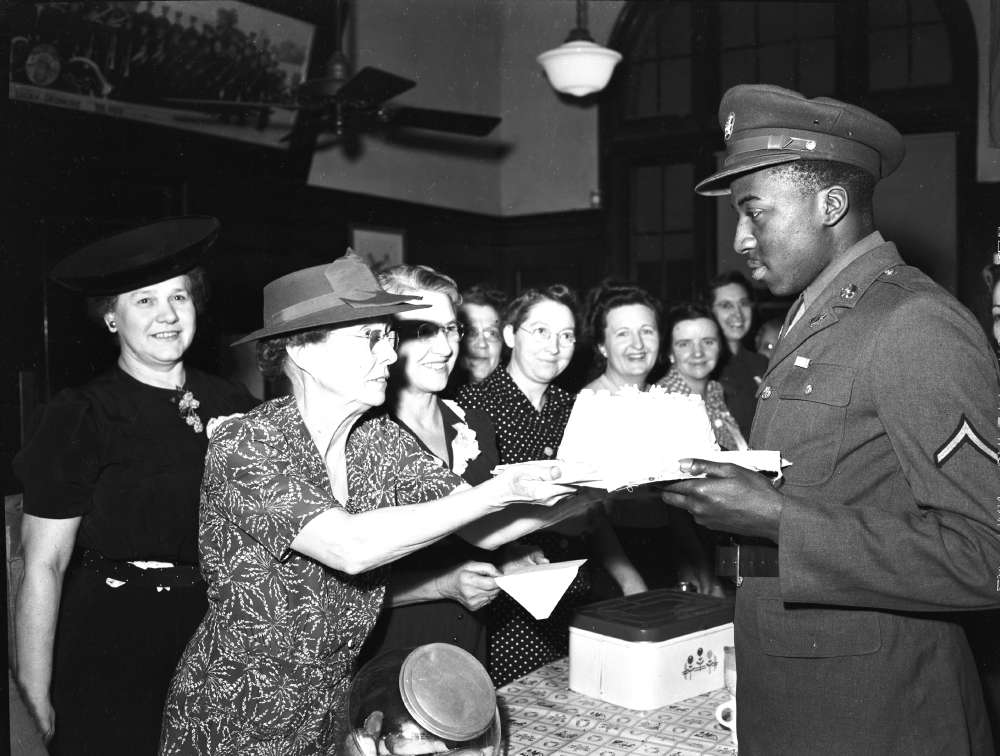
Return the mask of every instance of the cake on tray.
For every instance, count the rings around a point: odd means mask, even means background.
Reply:
[[[700,396],[669,393],[656,385],[643,392],[634,387],[625,387],[613,393],[605,390],[583,390],[578,395],[557,454],[558,460],[591,465],[601,473],[593,485],[612,490],[651,482],[691,477],[679,470],[678,461],[685,458],[697,458],[731,462],[751,468],[780,474],[780,453],[759,451],[725,452],[718,447],[703,401]]]

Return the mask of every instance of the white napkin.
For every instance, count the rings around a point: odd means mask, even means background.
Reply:
[[[587,559],[580,559],[532,566],[495,578],[497,585],[529,612],[536,620],[547,619],[574,579],[581,565],[585,563]]]

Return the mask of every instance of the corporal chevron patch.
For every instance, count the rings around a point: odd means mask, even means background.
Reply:
[[[934,454],[936,466],[941,467],[966,443],[995,464],[1000,464],[1000,457],[996,448],[983,436],[975,428],[963,413],[956,429],[940,448]]]

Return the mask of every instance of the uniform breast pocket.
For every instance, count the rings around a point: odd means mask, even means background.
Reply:
[[[787,482],[799,485],[815,485],[825,482],[832,474],[839,454],[844,433],[846,412],[851,400],[855,374],[852,368],[829,363],[812,362],[808,368],[793,367],[777,389],[778,398],[781,403],[776,428],[782,455],[793,463],[786,471]]]
[[[762,650],[766,655],[790,658],[824,658],[867,655],[877,652],[882,647],[881,630],[877,614],[860,610],[802,606],[787,608],[780,599],[760,599],[757,608],[757,618]]]

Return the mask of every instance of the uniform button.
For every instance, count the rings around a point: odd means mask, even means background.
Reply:
[[[808,394],[812,394],[813,388],[812,384],[807,384],[804,388],[804,393],[808,395]]]
[[[765,386],[761,394],[761,399],[765,400],[770,398],[772,391],[771,386]]]
[[[546,446],[543,450],[543,455],[546,457],[552,457],[554,453],[554,449],[550,446]]]

